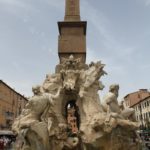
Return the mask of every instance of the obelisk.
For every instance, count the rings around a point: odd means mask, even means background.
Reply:
[[[76,58],[81,58],[83,63],[85,63],[86,59],[86,30],[87,22],[85,21],[81,21],[80,18],[80,1],[78,0],[66,0],[65,14],[64,21],[60,22],[58,22],[59,32],[58,48],[58,52],[60,60],[60,64],[62,61],[62,57],[67,58],[71,55],[72,55]]]
[[[65,15],[65,19],[64,17],[65,21],[80,21],[80,13],[79,0],[66,0]]]

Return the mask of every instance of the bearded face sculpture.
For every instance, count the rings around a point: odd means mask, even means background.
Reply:
[[[75,70],[77,71],[73,70],[65,70],[67,71],[63,70],[62,69],[61,73],[63,81],[63,85],[64,89],[69,90],[67,91],[73,90],[71,91],[75,90],[77,80],[78,80],[79,75],[79,71]]]

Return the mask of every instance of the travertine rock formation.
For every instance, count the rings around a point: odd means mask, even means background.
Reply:
[[[137,123],[134,119],[134,112],[132,109],[120,107],[117,100],[119,88],[118,84],[110,86],[110,90],[104,99],[105,105],[101,104],[99,95],[98,91],[103,89],[104,86],[102,84],[99,80],[105,73],[103,69],[105,65],[100,62],[93,62],[89,65],[84,65],[78,57],[76,60],[72,54],[68,59],[66,58],[62,59],[63,62],[57,66],[57,73],[52,75],[48,74],[43,84],[40,86],[33,87],[34,96],[30,98],[28,103],[19,118],[16,119],[13,126],[13,130],[17,135],[22,137],[23,140],[20,146],[20,150],[86,150],[127,150],[127,149],[134,150],[138,150],[139,146],[139,140],[137,136],[135,131],[138,127]],[[77,109],[78,116],[79,132],[75,134],[70,131],[67,122],[67,110],[66,112],[67,105],[71,102],[73,102]]]

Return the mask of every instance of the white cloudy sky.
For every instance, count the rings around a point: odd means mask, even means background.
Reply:
[[[115,83],[120,83],[120,93],[121,97],[126,95],[126,94],[137,90],[141,88],[150,88],[150,0],[81,0],[81,12],[82,20],[88,20],[87,43],[87,62],[94,60],[102,60],[106,65],[105,69],[109,74],[101,79],[106,86],[106,87],[102,94],[103,95],[108,89],[108,85]],[[0,78],[18,91],[26,96],[31,96],[31,89],[32,85],[41,84],[44,79],[46,74],[54,71],[55,66],[58,62],[57,49],[58,30],[57,25],[57,21],[63,20],[64,14],[64,0],[0,0]]]

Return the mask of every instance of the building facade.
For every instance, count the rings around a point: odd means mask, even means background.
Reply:
[[[136,104],[132,106],[135,110],[136,119],[140,124],[141,126],[150,127],[150,96],[147,97]]]
[[[126,106],[129,107],[130,107],[134,108],[135,112],[136,119],[140,124],[143,127],[150,127],[150,92],[146,89],[142,89],[138,91],[127,95],[127,96],[124,97],[124,101]]]
[[[21,111],[25,106],[28,101],[25,97],[17,92],[4,82],[1,79],[0,82],[0,129],[7,129],[11,128],[12,122],[13,124],[14,119],[20,115]]]
[[[150,96],[150,92],[146,89],[140,89],[140,90],[126,95],[124,98],[125,105],[129,107],[131,107],[136,104],[140,102],[142,100],[149,96]]]

